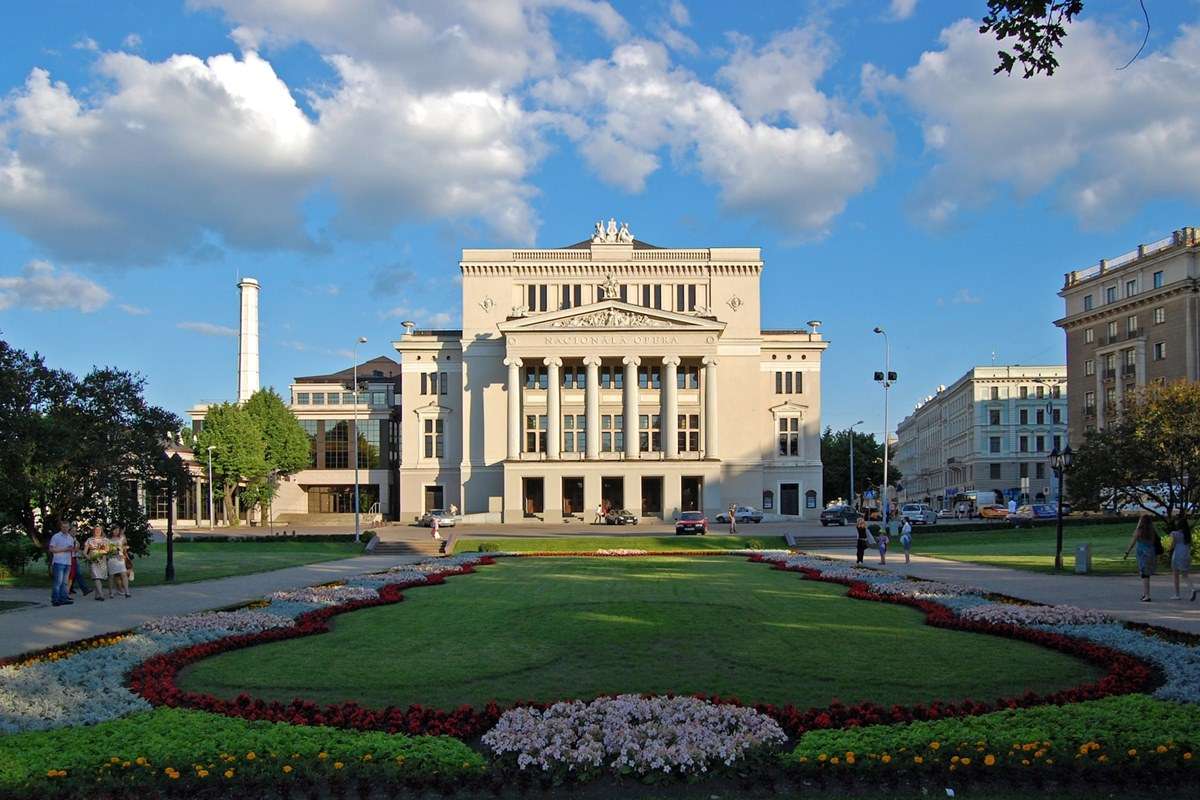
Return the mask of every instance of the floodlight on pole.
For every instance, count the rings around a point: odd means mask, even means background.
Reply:
[[[884,445],[883,471],[882,494],[882,522],[887,523],[889,514],[888,473],[889,468],[888,391],[891,385],[896,379],[896,374],[890,370],[890,343],[887,332],[881,326],[876,326],[872,332],[884,336],[885,346],[885,370],[881,373],[875,373],[875,380],[882,384],[884,392],[884,427],[883,431]]]

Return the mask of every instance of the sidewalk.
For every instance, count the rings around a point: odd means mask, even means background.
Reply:
[[[901,551],[889,552],[887,565],[880,568],[877,551],[868,549],[863,566],[921,578],[961,583],[993,592],[1044,604],[1066,604],[1099,610],[1117,619],[1166,627],[1200,635],[1200,602],[1172,601],[1168,599],[1174,592],[1171,574],[1158,574],[1151,579],[1151,603],[1140,603],[1141,581],[1135,576],[1114,576],[1054,575],[913,555],[911,564],[906,566]],[[815,548],[804,551],[809,554],[853,563],[854,555],[838,549]]]
[[[77,595],[74,605],[58,607],[47,605],[9,611],[0,615],[0,658],[114,631],[129,629],[158,616],[189,613],[247,602],[273,592],[332,581],[363,572],[383,570],[396,565],[426,560],[425,556],[361,556],[266,572],[197,582],[139,588],[134,584],[131,598],[116,597],[100,602]],[[40,603],[49,600],[46,590],[5,590],[0,599],[26,600],[25,594],[36,593]]]

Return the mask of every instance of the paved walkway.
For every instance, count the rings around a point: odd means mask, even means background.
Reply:
[[[1045,604],[1066,604],[1099,610],[1117,619],[1157,625],[1200,635],[1200,602],[1172,601],[1173,587],[1171,575],[1160,573],[1151,579],[1151,603],[1140,603],[1141,581],[1135,576],[1091,576],[1067,574],[1062,576],[913,555],[911,565],[905,565],[902,552],[890,553],[886,567],[880,567],[877,552],[868,549],[864,566],[923,578],[962,583],[997,593]],[[841,549],[808,549],[810,554],[853,563],[854,554]]]
[[[0,599],[23,600],[36,598],[40,606],[0,613],[0,658],[114,631],[129,629],[154,617],[218,608],[254,600],[272,592],[332,581],[362,572],[382,570],[392,566],[424,560],[424,556],[360,556],[260,573],[197,582],[139,588],[134,584],[131,598],[116,597],[102,602],[95,602],[91,596],[77,599],[72,606],[55,607],[48,605],[48,590],[3,590]]]

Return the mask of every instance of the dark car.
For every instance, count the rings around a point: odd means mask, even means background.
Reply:
[[[682,512],[677,519],[675,530],[676,535],[687,534],[697,534],[704,535],[708,529],[708,520],[702,512]]]
[[[842,526],[849,524],[855,524],[860,514],[857,510],[850,506],[842,505],[837,505],[824,508],[820,515],[820,521],[823,526],[828,526],[832,524]]]
[[[627,509],[615,509],[608,512],[604,517],[606,524],[613,525],[638,524],[639,518]]]

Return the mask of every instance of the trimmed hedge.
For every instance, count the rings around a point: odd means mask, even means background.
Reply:
[[[0,738],[0,796],[18,798],[175,795],[252,796],[256,791],[299,792],[315,787],[354,788],[362,781],[392,787],[443,789],[468,785],[484,776],[487,768],[484,758],[457,739],[340,730],[334,728],[245,721],[186,709],[161,708],[97,725],[32,732]]]

